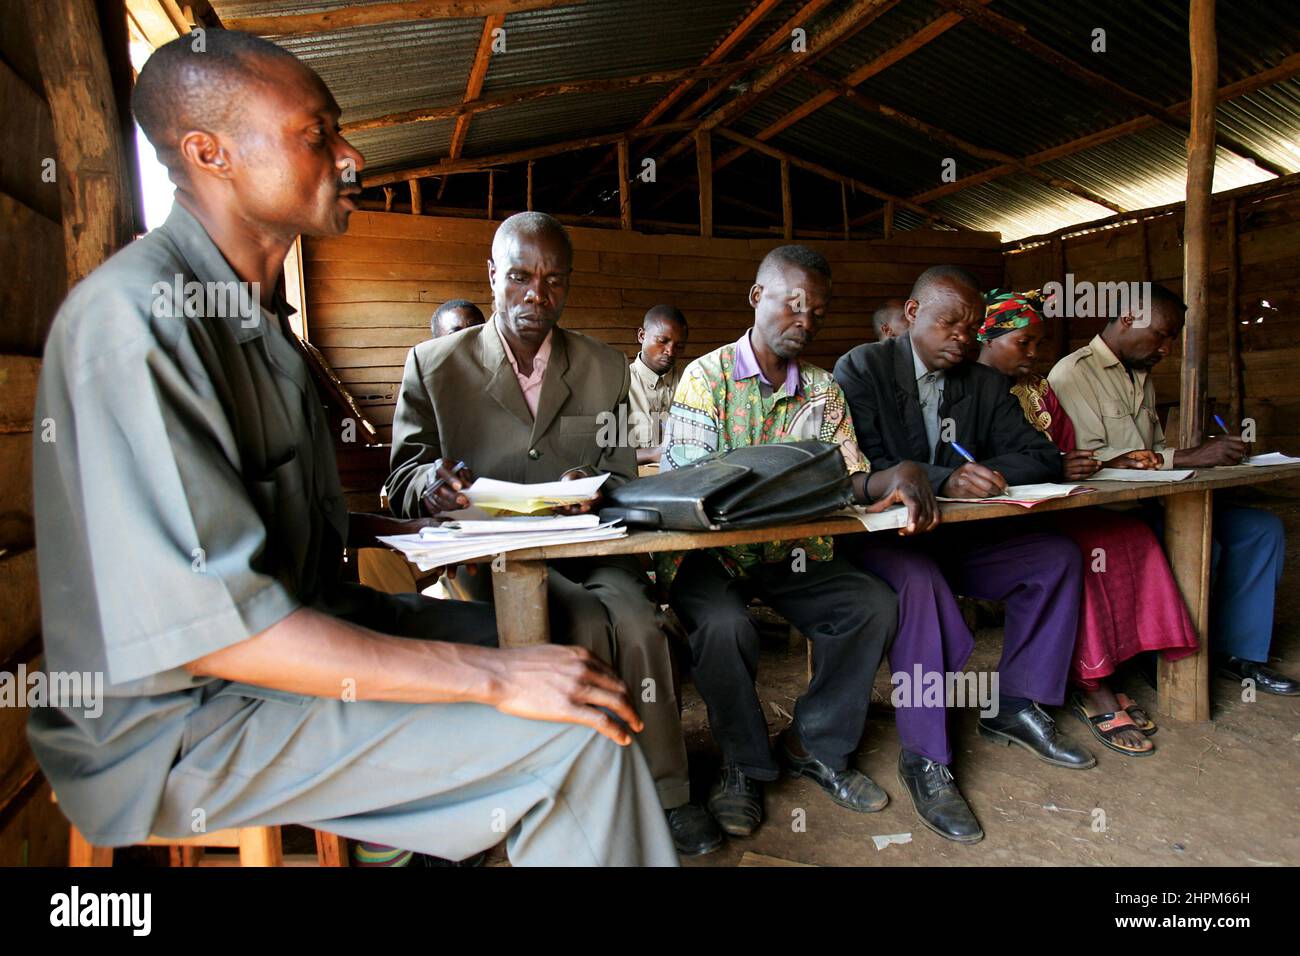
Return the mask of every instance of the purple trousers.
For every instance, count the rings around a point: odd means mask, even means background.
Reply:
[[[915,540],[869,535],[858,553],[862,567],[891,585],[899,599],[898,631],[888,656],[892,674],[936,674],[942,679],[965,668],[975,643],[952,592],[980,599],[1005,602],[1006,619],[1003,652],[997,669],[1001,695],[1027,698],[1049,705],[1062,704],[1076,632],[1082,581],[1082,560],[1077,546],[1067,537],[1051,533],[1011,534],[993,529],[974,532],[956,528]],[[907,700],[895,712],[901,747],[946,765],[952,761],[945,706]]]

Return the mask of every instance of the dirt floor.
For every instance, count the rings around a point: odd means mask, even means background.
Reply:
[[[953,715],[954,775],[987,834],[981,844],[961,847],[923,828],[897,775],[898,741],[891,711],[874,703],[855,765],[889,792],[891,803],[879,814],[858,814],[836,807],[811,781],[788,778],[767,786],[767,821],[752,839],[731,839],[721,851],[686,864],[706,866],[805,864],[837,866],[990,865],[1181,865],[1300,866],[1300,699],[1260,694],[1255,702],[1242,702],[1242,687],[1227,678],[1213,679],[1213,722],[1183,723],[1157,716],[1156,754],[1142,758],[1127,757],[1101,748],[1076,718],[1062,711],[1055,714],[1063,730],[1097,754],[1098,766],[1086,771],[1061,770],[1036,760],[1023,749],[996,746],[976,736],[977,710],[959,710]],[[1259,502],[1282,516],[1288,531],[1287,570],[1279,595],[1273,666],[1300,675],[1300,499],[1259,497]],[[762,651],[758,688],[773,736],[788,724],[795,700],[806,686],[806,653],[777,634]],[[703,703],[692,685],[686,685],[684,717],[696,800],[705,798],[718,764]],[[972,670],[992,669],[1000,653],[1001,629],[979,628]],[[1155,716],[1155,693],[1137,672],[1123,676],[1119,685]],[[875,702],[889,699],[888,675],[882,666],[875,689]],[[873,836],[910,835],[910,841],[876,847]]]

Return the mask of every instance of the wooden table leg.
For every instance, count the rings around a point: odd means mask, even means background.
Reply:
[[[1200,643],[1199,653],[1173,662],[1159,659],[1157,707],[1160,714],[1187,721],[1205,721],[1210,719],[1209,683],[1210,679],[1209,610],[1213,501],[1211,491],[1195,491],[1165,497],[1165,546],[1173,574],[1188,609]]]
[[[518,647],[548,643],[550,639],[549,630],[547,584],[547,567],[544,561],[511,560],[507,555],[506,560],[494,562],[492,576],[495,608],[500,647]]]

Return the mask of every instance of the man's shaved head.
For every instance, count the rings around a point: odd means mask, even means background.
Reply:
[[[643,317],[642,328],[648,330],[658,323],[664,322],[677,324],[683,328],[687,328],[687,318],[680,310],[673,306],[665,304],[660,304],[650,308]]]
[[[785,266],[794,266],[823,277],[829,282],[831,278],[831,268],[824,256],[807,246],[790,244],[774,248],[764,257],[757,272],[756,283],[760,285],[767,285],[774,273]]]
[[[519,212],[509,217],[502,222],[494,235],[492,245],[492,256],[495,261],[504,258],[509,244],[517,238],[536,238],[544,236],[550,236],[561,240],[568,253],[570,265],[572,261],[572,242],[563,224],[557,219],[549,214],[537,211]]]
[[[926,269],[916,280],[909,296],[912,300],[920,300],[923,294],[936,285],[951,283],[965,287],[982,294],[982,287],[978,280],[965,269],[954,265],[938,265]]]
[[[156,48],[140,72],[131,99],[132,112],[150,142],[155,148],[160,162],[172,172],[179,171],[178,142],[183,133],[196,129],[214,133],[235,133],[244,117],[245,89],[266,82],[261,68],[266,62],[280,60],[302,65],[290,52],[260,37],[236,31],[209,29],[198,35],[185,35]]]

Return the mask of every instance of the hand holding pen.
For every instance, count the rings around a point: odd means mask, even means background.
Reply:
[[[1006,480],[1000,473],[978,463],[971,454],[956,442],[949,442],[950,447],[966,460],[966,464],[961,465],[950,474],[944,483],[940,492],[944,497],[961,498],[987,498],[1005,494],[1008,487]]]
[[[1213,417],[1216,423],[1222,429],[1225,438],[1233,438],[1225,422],[1219,414],[1215,413]],[[1241,443],[1241,461],[1249,461],[1249,455],[1243,440]]]

